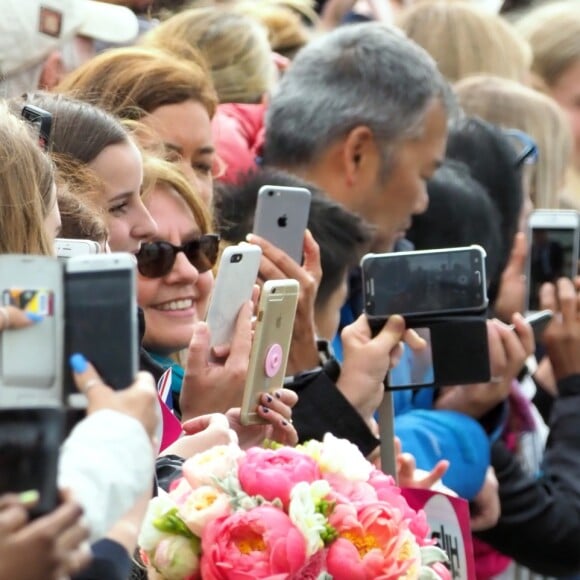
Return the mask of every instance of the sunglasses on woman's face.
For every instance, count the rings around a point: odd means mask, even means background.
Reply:
[[[138,271],[142,275],[149,278],[159,278],[165,276],[172,270],[178,253],[183,252],[191,264],[201,273],[208,271],[214,266],[217,260],[220,237],[216,234],[205,234],[180,246],[175,246],[165,241],[159,241],[144,243],[136,255]]]

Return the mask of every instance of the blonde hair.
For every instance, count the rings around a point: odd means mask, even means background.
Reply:
[[[209,76],[201,57],[190,48],[184,48],[182,53],[190,55],[188,59],[177,58],[175,54],[149,47],[127,47],[107,51],[95,57],[67,76],[56,89],[57,92],[65,93],[102,108],[122,119],[139,120],[163,105],[177,104],[191,100],[198,102],[206,109],[211,118],[215,112],[217,99]]]
[[[563,2],[540,7],[532,11],[516,24],[516,28],[531,45],[533,54],[532,71],[539,79],[549,87],[555,84],[563,73],[572,65],[580,59],[580,7],[577,2]]]
[[[220,103],[257,103],[272,88],[276,78],[276,70],[273,60],[266,30],[259,22],[239,11],[222,7],[208,7],[197,9],[190,9],[173,16],[144,36],[142,44],[172,51],[181,57],[185,56],[179,46],[188,46],[200,50],[208,65]]]
[[[290,59],[294,57],[298,50],[304,46],[310,39],[310,32],[302,20],[298,12],[285,3],[274,0],[264,0],[257,2],[250,0],[241,0],[235,4],[235,9],[257,20],[266,28],[270,45],[272,50]]]
[[[11,253],[53,255],[53,245],[47,234],[43,221],[56,201],[53,196],[54,182],[54,172],[52,163],[48,156],[42,152],[29,127],[21,120],[11,113],[6,103],[0,103],[0,254]]]
[[[526,41],[520,37],[510,24],[497,15],[487,12],[468,2],[456,1],[429,0],[424,2],[420,2],[403,12],[398,24],[408,37],[420,45],[435,59],[442,74],[452,82],[476,74],[491,74],[521,82],[528,82],[531,62],[531,50]]]
[[[208,209],[205,204],[192,185],[177,166],[172,163],[154,155],[145,155],[143,167],[144,171],[144,176],[142,189],[145,200],[153,192],[156,187],[163,186],[173,189],[186,204],[190,209],[199,228],[201,233],[205,234],[210,232],[212,228],[212,219]]]
[[[538,161],[532,185],[532,196],[534,204],[537,208],[558,208],[560,204],[559,195],[562,189],[573,146],[571,130],[564,114],[552,99],[532,89],[510,80],[484,75],[465,79],[454,86],[461,106],[468,115],[476,115],[491,123],[507,128],[515,128],[525,132],[534,140],[538,147]]]

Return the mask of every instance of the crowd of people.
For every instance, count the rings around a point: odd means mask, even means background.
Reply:
[[[8,489],[0,498],[0,580],[116,580],[148,577],[135,548],[150,497],[171,487],[186,460],[214,446],[238,440],[242,448],[260,444],[266,439],[290,446],[331,433],[354,443],[365,456],[380,466],[380,434],[376,416],[391,368],[407,364],[403,353],[422,347],[422,340],[399,315],[390,317],[378,332],[372,332],[364,312],[360,260],[364,254],[480,245],[485,250],[489,304],[486,323],[491,379],[486,383],[394,391],[394,431],[401,444],[396,463],[401,486],[430,487],[440,479],[447,489],[470,502],[477,579],[580,578],[580,433],[575,410],[580,411],[580,278],[543,283],[536,301],[555,316],[537,342],[526,318],[526,265],[531,251],[526,222],[533,208],[580,210],[580,4],[575,0],[288,0],[4,0],[0,28],[0,253],[54,256],[56,238],[93,240],[103,252],[128,252],[136,257],[140,372],[125,390],[109,389],[83,352],[68,360],[78,388],[88,398],[87,412],[62,442],[58,468],[59,505],[50,513],[32,517],[39,490]],[[206,318],[220,248],[246,241],[262,251],[258,282],[290,278],[301,285],[283,389],[260,394],[261,427],[241,425],[240,408],[251,357],[255,298],[241,307],[230,344],[213,348]],[[305,187],[313,194],[300,264],[269,241],[252,234],[258,190],[265,185]],[[171,368],[171,415],[181,423],[181,435],[161,449],[159,384]],[[0,338],[43,322],[10,304],[0,307]],[[46,149],[39,146],[38,127],[22,117],[24,106],[35,106],[52,118]],[[153,260],[163,244],[173,247],[170,261]],[[10,289],[12,280],[0,278],[0,290]]]

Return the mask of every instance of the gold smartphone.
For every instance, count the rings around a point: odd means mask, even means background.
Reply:
[[[269,280],[262,287],[251,354],[241,410],[241,422],[245,425],[265,423],[257,412],[261,393],[274,391],[283,387],[299,293],[299,284],[295,279]]]

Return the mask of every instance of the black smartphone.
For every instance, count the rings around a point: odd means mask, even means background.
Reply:
[[[459,313],[470,314],[484,311],[488,303],[486,287],[485,262],[485,251],[479,246],[411,252],[376,254],[367,254],[361,261],[364,306],[368,319],[383,319],[395,313],[411,319]]]
[[[7,493],[19,493],[31,490],[38,490],[40,498],[38,504],[31,509],[32,518],[50,513],[58,505],[58,493],[57,482],[59,450],[64,437],[64,410],[57,408],[38,408],[0,409],[0,495]]]
[[[133,382],[138,369],[138,322],[137,317],[135,259],[129,254],[121,253],[72,256],[65,265],[65,402],[72,407],[81,408],[86,405],[85,397],[78,393],[68,363],[70,356],[75,353],[81,353],[93,364],[106,384],[117,390],[126,388]]]
[[[52,115],[50,112],[33,105],[25,105],[21,112],[21,117],[34,126],[37,132],[39,145],[44,151],[50,151],[51,147]]]

